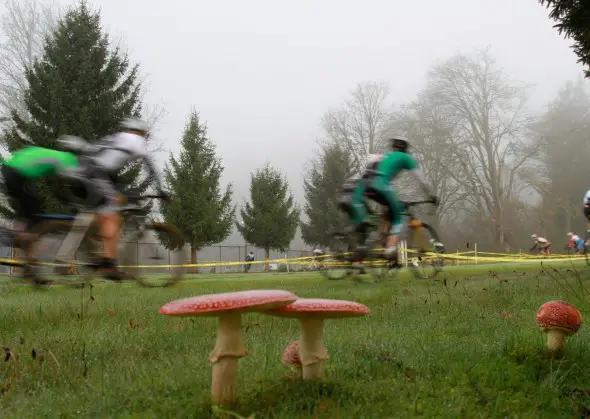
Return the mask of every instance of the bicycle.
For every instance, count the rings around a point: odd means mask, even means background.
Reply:
[[[52,283],[62,283],[69,286],[78,287],[92,280],[98,268],[98,263],[102,258],[102,240],[96,231],[98,224],[95,218],[95,214],[90,211],[81,211],[75,216],[50,216],[48,221],[40,224],[34,231],[33,247],[35,245],[34,254],[40,254],[39,249],[46,238],[53,242],[57,236],[58,249],[54,266],[54,273],[64,276],[82,276],[81,280],[52,281]],[[161,242],[165,243],[169,249],[179,249],[183,247],[185,242],[180,232],[174,227],[164,223],[153,222],[148,218],[151,210],[151,200],[163,198],[159,195],[142,195],[130,193],[127,197],[128,204],[115,209],[126,219],[122,228],[123,234],[119,242],[119,255],[127,256],[129,243],[138,243],[144,236],[150,232],[157,235]],[[140,276],[126,273],[126,280],[132,280],[144,287],[167,287],[175,284],[182,280],[183,274],[183,268],[179,267],[166,278],[153,281]],[[145,206],[140,204],[145,200],[150,200]],[[53,250],[41,253],[53,255]],[[37,267],[43,264],[35,263]]]
[[[51,281],[42,280],[34,276],[33,268],[36,264],[38,260],[36,256],[31,254],[29,250],[33,240],[29,238],[22,238],[18,236],[23,233],[35,236],[35,226],[25,231],[0,226],[0,243],[5,246],[20,249],[25,253],[23,260],[13,259],[0,259],[0,265],[5,266],[23,269],[24,271],[22,279],[26,282],[30,282],[34,285],[47,285]],[[60,220],[67,219],[72,216],[57,214],[34,214],[36,227],[40,221],[49,220]]]
[[[375,218],[382,218],[376,214],[371,216],[369,239],[365,250],[359,251],[357,244],[358,238],[356,233],[334,233],[333,238],[333,243],[331,247],[336,252],[330,257],[334,260],[326,262],[328,269],[322,272],[328,279],[335,280],[343,279],[356,272],[364,273],[367,269],[371,270],[376,282],[380,282],[391,273],[403,267],[398,261],[388,261],[383,253],[388,234],[385,230],[380,232],[375,240],[370,237],[375,235],[375,229],[379,224],[375,222]],[[414,255],[414,259],[407,264],[416,279],[432,279],[441,271],[444,264],[444,259],[441,255],[444,251],[444,247],[440,248],[441,243],[436,230],[428,224],[421,221],[412,211],[412,207],[423,204],[432,204],[431,200],[426,201],[402,202],[404,209],[402,215],[406,217],[405,228],[401,236],[406,238],[408,246],[407,252]],[[343,273],[334,274],[338,268],[345,270]]]

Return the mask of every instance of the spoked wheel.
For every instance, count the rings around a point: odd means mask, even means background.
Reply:
[[[76,255],[78,260],[68,261],[56,261],[55,257],[72,227],[74,223],[67,221],[56,221],[52,220],[40,224],[31,230],[36,237],[31,244],[32,247],[31,252],[37,262],[34,267],[36,273],[51,284],[60,284],[75,288],[81,288],[92,279],[92,275],[94,268],[94,264],[97,260],[97,256],[94,255],[96,246],[87,236],[83,238]]]
[[[326,268],[320,271],[328,280],[342,280],[349,276],[352,272],[352,267],[347,254],[353,249],[353,245],[351,243],[351,238],[349,235],[342,233],[337,233],[332,236],[332,243],[330,247],[331,251],[331,255],[323,259]]]
[[[168,287],[176,284],[183,280],[184,268],[170,266],[169,261],[161,257],[155,257],[151,258],[160,262],[157,266],[160,269],[167,270],[167,273],[154,273],[155,268],[150,268],[146,266],[137,267],[133,275],[138,284],[144,287]],[[184,246],[185,241],[180,231],[170,225],[162,223],[151,223],[146,225],[144,230],[141,235],[142,236],[151,231],[169,249],[179,249]],[[132,240],[139,242],[141,237]]]
[[[442,269],[442,257],[432,252],[431,238],[438,243],[439,239],[435,229],[427,224],[423,223],[418,227],[412,228],[408,242],[408,266],[416,279],[433,279]]]
[[[385,280],[393,278],[397,272],[396,268],[397,264],[393,261],[389,260],[385,257],[385,248],[387,236],[380,236],[378,240],[370,241],[370,247],[369,256],[364,264],[370,272],[375,283],[379,283]],[[375,232],[372,234],[379,234]]]

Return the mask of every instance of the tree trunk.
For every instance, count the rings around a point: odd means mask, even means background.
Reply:
[[[190,263],[191,265],[195,265],[197,262],[197,248],[191,245],[190,254]],[[197,274],[199,273],[198,266],[197,268],[196,266],[191,268],[191,272]]]
[[[269,272],[269,262],[270,258],[269,256],[270,252],[269,248],[265,248],[265,272]]]

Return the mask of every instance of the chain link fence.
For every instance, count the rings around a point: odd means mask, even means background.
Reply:
[[[157,274],[169,273],[176,268],[167,265],[191,264],[191,257],[190,246],[186,246],[179,251],[170,251],[157,242],[122,242],[122,251],[120,255],[120,265],[125,266],[137,266],[141,268],[127,268],[130,270],[139,269],[143,272]],[[251,250],[254,254],[254,262],[249,266],[248,272],[263,272],[265,267],[265,253],[264,249],[246,245],[217,245],[203,248],[197,252],[197,264],[207,264],[230,263],[224,266],[204,266],[196,268],[186,268],[188,272],[211,273],[237,273],[245,271],[248,263],[243,260]],[[304,270],[307,264],[296,261],[288,264],[271,262],[272,260],[289,258],[288,259],[312,256],[312,250],[289,249],[284,252],[270,251],[270,271],[295,271]],[[19,259],[21,252],[9,247],[0,247],[0,259]],[[54,254],[43,254],[42,261],[51,262],[60,245],[57,241],[54,247],[43,249]],[[21,271],[18,269],[0,265],[0,274],[12,274]]]

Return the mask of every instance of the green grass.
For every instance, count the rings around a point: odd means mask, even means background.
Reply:
[[[158,307],[173,299],[206,293],[261,288],[290,290],[302,297],[318,297],[354,300],[368,305],[373,312],[368,317],[326,321],[325,341],[331,357],[327,365],[328,380],[320,384],[295,381],[281,364],[282,349],[298,336],[298,324],[291,320],[257,314],[244,315],[244,340],[250,355],[240,360],[238,386],[239,399],[234,411],[245,417],[268,418],[392,418],[414,417],[485,418],[499,417],[540,418],[581,417],[590,413],[590,334],[585,326],[567,341],[566,356],[560,360],[549,360],[544,352],[545,336],[536,328],[534,317],[539,306],[550,299],[564,299],[578,307],[582,313],[590,313],[590,271],[556,263],[556,270],[529,265],[448,268],[439,281],[414,281],[407,275],[377,285],[367,281],[327,281],[317,274],[211,275],[168,289],[142,289],[132,285],[107,284],[95,286],[91,300],[89,289],[73,290],[56,287],[45,291],[5,285],[1,290],[0,344],[9,347],[12,355],[8,361],[0,360],[0,418],[75,417],[155,418],[175,417],[212,418],[209,400],[211,366],[206,359],[215,342],[216,320],[207,318],[170,318],[157,314]]]

